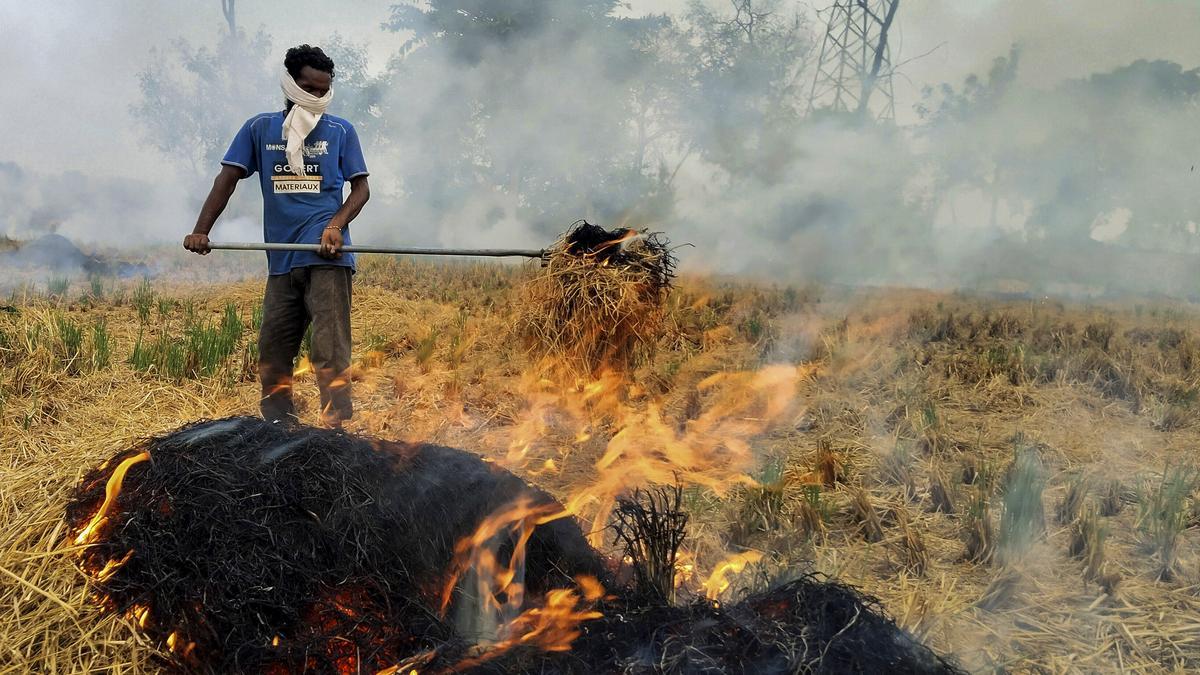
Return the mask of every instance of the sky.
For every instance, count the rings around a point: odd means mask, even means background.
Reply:
[[[102,3],[80,0],[37,3],[9,1],[0,3],[0,61],[6,64],[4,100],[6,126],[13,131],[0,147],[0,158],[38,171],[91,170],[101,166],[107,174],[143,178],[167,167],[167,160],[143,143],[128,110],[139,95],[137,73],[151,60],[151,48],[166,49],[179,37],[196,42],[209,41],[224,24],[219,0],[109,0]],[[1200,0],[904,0],[898,13],[894,62],[908,61],[895,82],[899,122],[911,121],[922,86],[959,81],[969,73],[985,71],[988,64],[1015,43],[1022,44],[1024,62],[1038,65],[1020,70],[1025,83],[1040,87],[1144,58],[1168,58],[1191,68],[1200,65],[1200,45],[1195,28],[1200,25]],[[248,29],[266,28],[278,46],[317,40],[335,31],[368,47],[372,68],[382,68],[401,39],[378,29],[393,4],[385,0],[292,0],[287,3],[242,0],[238,5],[238,24]],[[679,13],[688,0],[630,0],[628,14]],[[825,7],[828,0],[815,0],[806,7]],[[726,0],[708,0],[720,9]]]

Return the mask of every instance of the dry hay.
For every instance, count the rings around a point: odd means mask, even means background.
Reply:
[[[516,328],[531,353],[552,359],[576,374],[592,375],[604,368],[627,369],[651,357],[660,338],[665,314],[665,301],[672,284],[676,260],[667,240],[657,233],[644,233],[622,228],[608,230],[580,220],[549,249],[540,271],[523,286]]]
[[[929,553],[929,568],[921,578],[886,563],[903,533],[885,521],[887,546],[864,546],[855,526],[827,510],[845,501],[847,491],[794,488],[776,541],[797,540],[787,560],[813,559],[815,568],[880,597],[898,624],[941,650],[952,650],[977,672],[1193,672],[1200,664],[1196,551],[1200,527],[1182,533],[1183,570],[1174,582],[1159,581],[1136,527],[1142,473],[1193,457],[1200,426],[1161,432],[1124,399],[1114,399],[1070,371],[1050,382],[991,379],[979,385],[963,384],[944,367],[947,356],[966,354],[983,361],[988,346],[964,341],[949,353],[890,332],[892,315],[906,320],[913,305],[981,310],[988,300],[874,291],[849,306],[827,292],[810,321],[839,322],[850,315],[848,346],[857,366],[804,384],[815,410],[828,402],[866,412],[866,427],[840,430],[835,439],[851,466],[865,465],[861,445],[889,449],[896,441],[876,417],[889,410],[896,380],[935,397],[949,432],[963,443],[945,457],[928,460],[945,473],[955,508],[951,514],[909,509]],[[71,376],[37,354],[0,364],[0,388],[7,387],[0,439],[0,522],[0,597],[7,619],[0,623],[0,672],[159,672],[154,644],[119,615],[100,615],[86,594],[91,587],[68,561],[77,547],[65,546],[63,507],[80,475],[142,434],[172,428],[189,420],[243,413],[256,409],[257,385],[208,379],[174,384],[136,372],[123,362],[135,342],[138,322],[124,290],[106,284],[104,300],[85,307],[61,305],[84,325],[105,316],[117,342],[112,369]],[[429,440],[503,456],[522,401],[517,382],[529,365],[508,330],[516,321],[508,289],[532,269],[495,283],[493,267],[432,267],[406,261],[371,272],[365,259],[355,297],[354,335],[366,345],[373,335],[410,336],[355,388],[362,410],[350,428],[366,434]],[[1012,453],[1011,436],[1020,429],[1053,445],[1045,503],[1050,516],[1071,475],[1089,472],[1108,536],[1103,548],[1105,572],[1093,582],[1082,583],[1088,561],[1070,557],[1071,528],[1051,527],[1049,541],[1036,547],[1017,601],[993,612],[975,606],[999,569],[964,561],[960,524],[974,523],[994,546],[999,502],[993,488]],[[733,325],[728,317],[761,299],[684,277],[670,321],[694,344],[701,344],[700,318]],[[680,410],[695,377],[739,364],[750,348],[731,327],[728,340],[685,354],[679,376],[665,378]],[[447,366],[450,339],[440,341],[427,369],[414,362],[407,348],[432,327],[451,327],[464,304],[499,309],[471,315],[466,336],[476,344],[456,371]],[[262,296],[258,280],[236,286],[162,289],[167,295],[200,297],[198,307],[214,317],[229,297],[247,309]],[[825,430],[804,428],[795,435],[760,440],[764,451],[800,447],[787,469],[802,475],[813,468],[811,445]],[[1200,331],[1192,312],[1172,320],[1151,304],[1144,317],[1119,307],[1122,324],[1166,334],[1165,322],[1178,324],[1184,336]],[[45,303],[15,298],[0,318],[0,330],[22,339]],[[1022,322],[1084,326],[1082,310],[1023,303]],[[536,478],[560,496],[569,495],[582,473],[575,467]],[[719,513],[694,513],[692,539],[724,537]],[[903,502],[902,488],[885,485],[870,489],[876,505]],[[307,419],[315,417],[315,393],[309,380],[296,391]],[[720,555],[698,546],[696,568],[701,579]],[[692,645],[674,632],[662,634],[676,654]],[[981,495],[992,513],[967,516]],[[714,297],[700,310],[690,310],[692,298]],[[744,577],[722,605],[731,611]],[[1144,373],[1165,368],[1146,356]],[[470,417],[446,419],[461,405]],[[911,448],[917,433],[900,435]],[[1157,337],[1145,349],[1158,351]]]

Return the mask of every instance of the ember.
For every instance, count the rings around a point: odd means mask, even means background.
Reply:
[[[439,446],[369,440],[334,431],[272,425],[250,417],[196,423],[129,449],[84,477],[68,510],[69,538],[92,542],[80,552],[80,564],[92,579],[104,608],[124,614],[163,647],[174,667],[194,672],[343,673],[529,672],[548,673],[645,672],[955,672],[955,668],[910,638],[885,617],[876,602],[847,587],[807,576],[724,607],[702,598],[682,607],[652,601],[615,583],[608,563],[588,545],[575,521],[545,493],[469,453]],[[488,594],[481,607],[503,610],[491,639],[465,634],[455,616],[472,607],[472,593]],[[461,584],[472,573],[490,583]]]

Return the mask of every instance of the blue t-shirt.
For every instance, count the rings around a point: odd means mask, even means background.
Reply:
[[[246,177],[259,172],[264,205],[264,241],[271,243],[294,243],[319,244],[325,227],[343,203],[343,185],[349,179],[368,174],[357,133],[348,121],[325,113],[304,141],[305,177],[297,176],[288,164],[282,130],[285,113],[281,111],[256,115],[245,122],[222,160],[222,164],[243,168]],[[325,259],[312,252],[268,251],[268,271],[270,275],[285,274],[293,268],[314,265],[338,265],[354,268],[354,255],[346,253],[338,260]],[[348,227],[343,236],[345,245],[351,244]]]

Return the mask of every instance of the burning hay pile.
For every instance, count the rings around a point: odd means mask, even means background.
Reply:
[[[954,668],[899,630],[873,601],[846,587],[807,576],[724,608],[703,600],[684,607],[649,601],[613,582],[612,565],[589,547],[575,522],[548,495],[468,453],[439,446],[369,440],[334,431],[271,425],[251,417],[196,423],[124,451],[83,479],[67,512],[70,539],[83,547],[79,560],[106,609],[126,615],[161,646],[174,667],[193,672],[557,672],[954,672]],[[461,617],[483,613],[501,620],[490,633],[470,633]]]
[[[543,268],[524,288],[518,330],[530,347],[581,374],[592,374],[604,367],[627,368],[652,354],[660,335],[666,297],[671,287],[676,261],[667,241],[659,235],[622,228],[608,230],[580,220],[550,248]]]
[[[287,429],[248,417],[195,424],[123,452],[82,480],[66,516],[75,543],[95,542],[81,554],[81,565],[98,583],[109,609],[130,615],[147,633],[174,654],[178,664],[216,672],[261,672],[275,666],[286,672],[357,672],[357,667],[381,669],[422,651],[455,643],[455,631],[435,613],[460,540],[469,537],[484,518],[520,497],[534,505],[552,505],[552,498],[470,454],[445,447],[369,441],[338,432],[309,428]],[[529,592],[542,593],[574,583],[562,570],[599,576],[605,570],[572,521],[563,518],[540,527],[527,542],[524,575]]]

